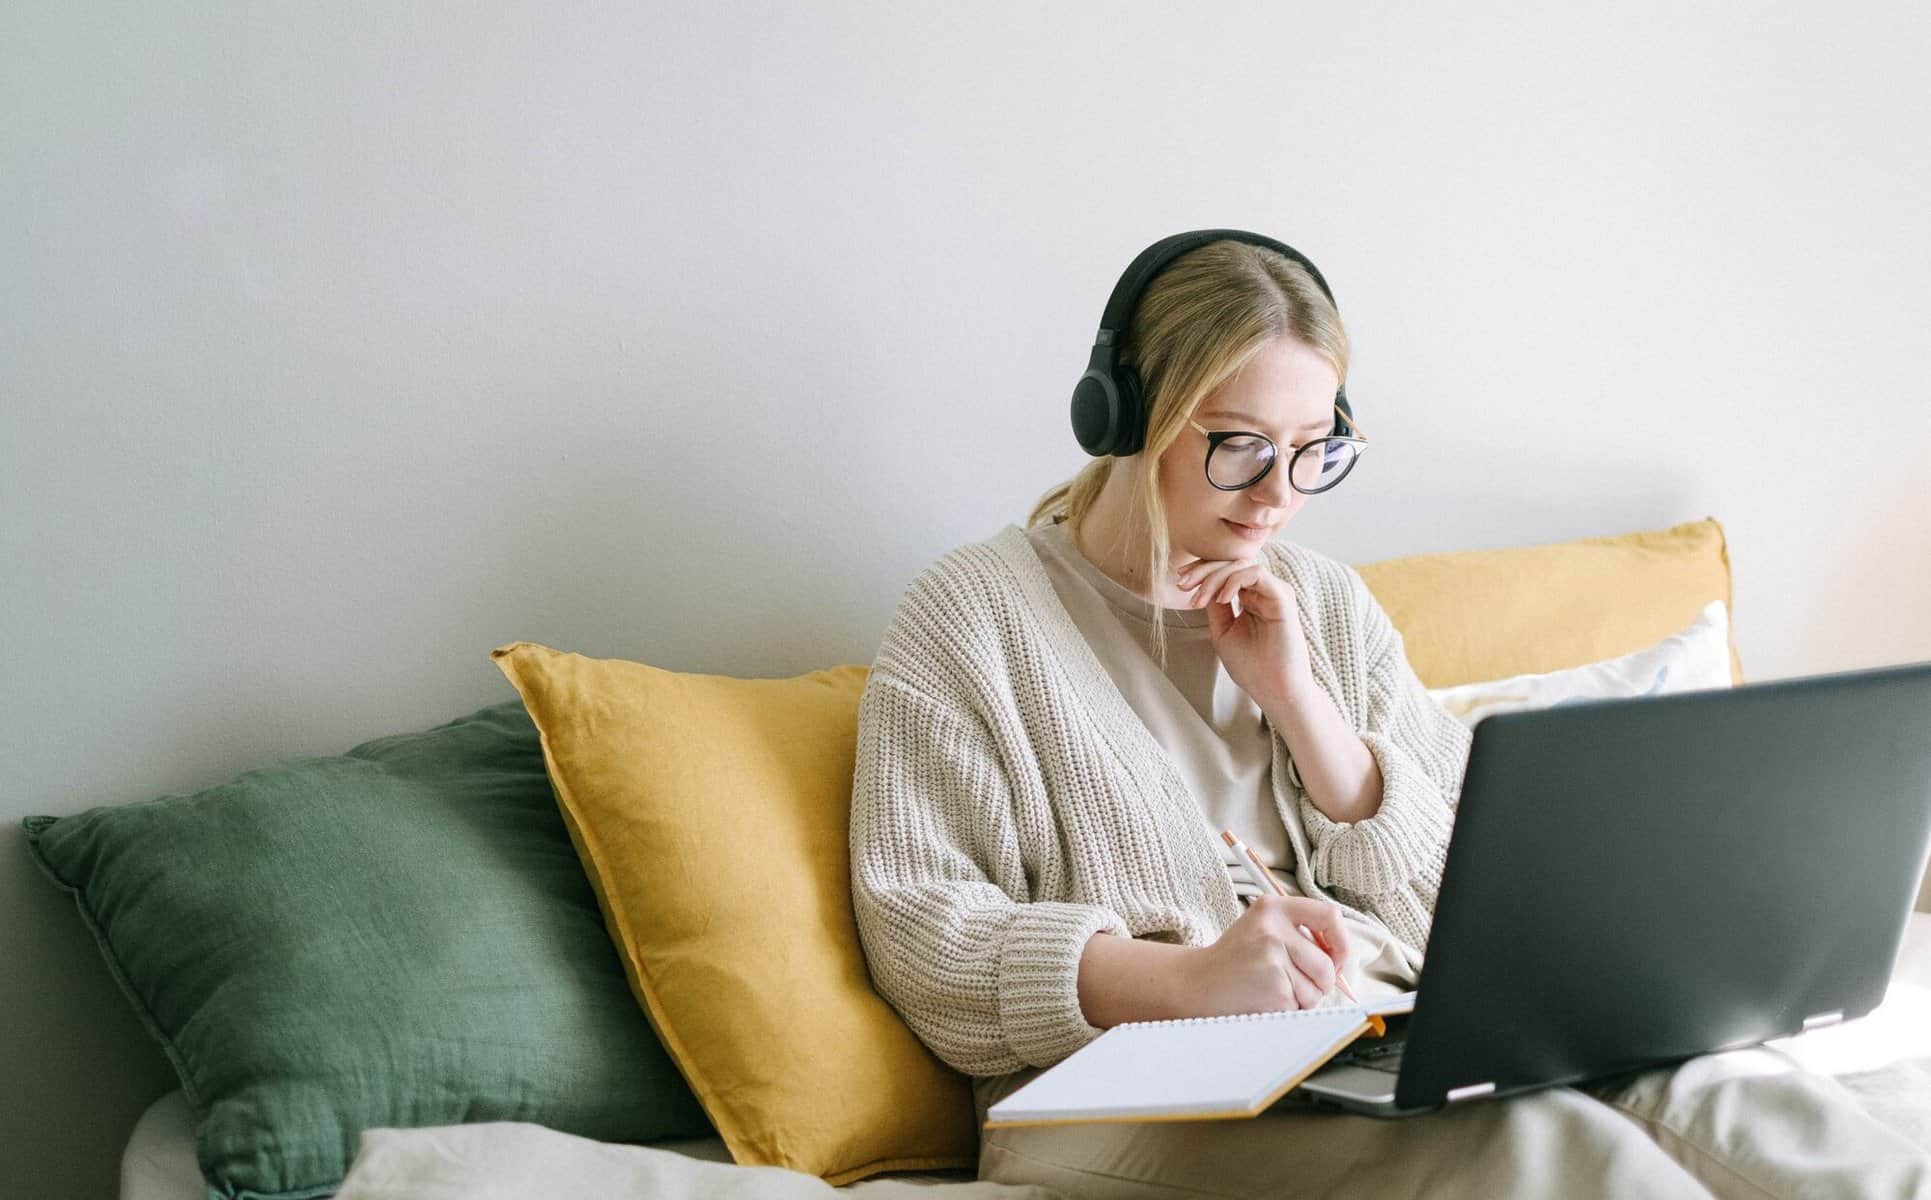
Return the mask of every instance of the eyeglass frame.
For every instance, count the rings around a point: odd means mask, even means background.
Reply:
[[[1211,486],[1223,491],[1239,491],[1256,486],[1270,473],[1282,458],[1279,444],[1262,432],[1244,430],[1210,431],[1189,416],[1188,424],[1208,437],[1209,445],[1203,461],[1203,472]],[[1356,435],[1324,434],[1295,447],[1290,458],[1289,484],[1294,490],[1304,495],[1321,494],[1339,484],[1351,470],[1368,443],[1363,431],[1349,414],[1336,405],[1335,410]],[[1207,467],[1212,456],[1222,442],[1235,437],[1255,437],[1267,442],[1275,451],[1268,464],[1252,479],[1240,485],[1222,486],[1212,479]],[[1292,462],[1317,443],[1330,440],[1347,442],[1356,446],[1355,457],[1341,476],[1330,483],[1311,491],[1299,487],[1292,477]]]

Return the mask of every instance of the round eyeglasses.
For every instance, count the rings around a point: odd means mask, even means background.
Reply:
[[[1264,434],[1250,431],[1209,431],[1191,418],[1188,422],[1208,438],[1209,445],[1204,466],[1209,483],[1219,490],[1242,490],[1261,482],[1281,456],[1277,444]],[[1289,462],[1288,478],[1292,487],[1305,494],[1315,494],[1333,488],[1350,472],[1367,443],[1366,437],[1333,435],[1311,440],[1296,449]],[[1342,419],[1360,435],[1359,427],[1343,412]]]

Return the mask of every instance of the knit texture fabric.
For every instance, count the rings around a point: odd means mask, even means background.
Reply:
[[[1053,1064],[1099,1035],[1079,1010],[1076,972],[1086,941],[1099,931],[1191,946],[1211,945],[1242,912],[1220,852],[1178,770],[1112,681],[1067,613],[1022,527],[1009,525],[993,537],[949,551],[908,585],[881,643],[860,702],[850,838],[853,909],[875,988],[940,1059],[968,1075],[987,1076]],[[1313,806],[1274,733],[1276,804],[1302,818],[1287,822],[1308,893],[1353,907],[1382,921],[1419,961],[1426,942],[1472,734],[1434,702],[1407,661],[1400,636],[1353,567],[1307,548],[1275,540],[1263,559],[1295,592],[1314,677],[1373,754],[1383,778],[1383,802],[1372,818],[1334,823]]]

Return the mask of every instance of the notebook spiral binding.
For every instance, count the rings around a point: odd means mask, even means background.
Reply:
[[[1121,1022],[1111,1028],[1124,1028],[1150,1026],[1164,1026],[1240,1022],[1280,1018],[1304,1017],[1338,1011],[1344,1011],[1357,1006],[1330,1005],[1311,1009],[1282,1010],[1278,1011],[1141,1021]]]

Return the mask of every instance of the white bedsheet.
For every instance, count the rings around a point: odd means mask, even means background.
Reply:
[[[646,1146],[607,1145],[527,1124],[498,1123],[413,1130],[371,1130],[366,1135],[339,1200],[565,1200],[569,1197],[714,1197],[726,1200],[831,1200],[849,1196],[872,1200],[1049,1200],[1056,1195],[1043,1189],[974,1182],[961,1173],[877,1178],[835,1189],[804,1172],[733,1166],[720,1138]],[[1922,1145],[1931,1141],[1931,979],[1931,914],[1912,913],[1886,1001],[1865,1018],[1773,1043],[1814,1069],[1833,1075],[1861,1097],[1869,1111]],[[123,1156],[121,1200],[205,1200],[206,1192],[194,1160],[189,1112],[179,1091],[159,1099],[139,1120]]]
[[[977,1182],[966,1172],[906,1172],[834,1188],[805,1173],[778,1169],[734,1166],[721,1137],[660,1143],[649,1147],[614,1145],[578,1138],[528,1123],[488,1123],[415,1130],[375,1130],[364,1135],[357,1161],[337,1200],[356,1196],[364,1200],[508,1200],[513,1197],[545,1200],[647,1198],[654,1200],[803,1200],[808,1197],[868,1200],[1060,1200],[1057,1193],[1040,1188]],[[207,1191],[194,1158],[190,1110],[178,1090],[153,1103],[138,1122],[122,1159],[120,1200],[206,1200]]]

